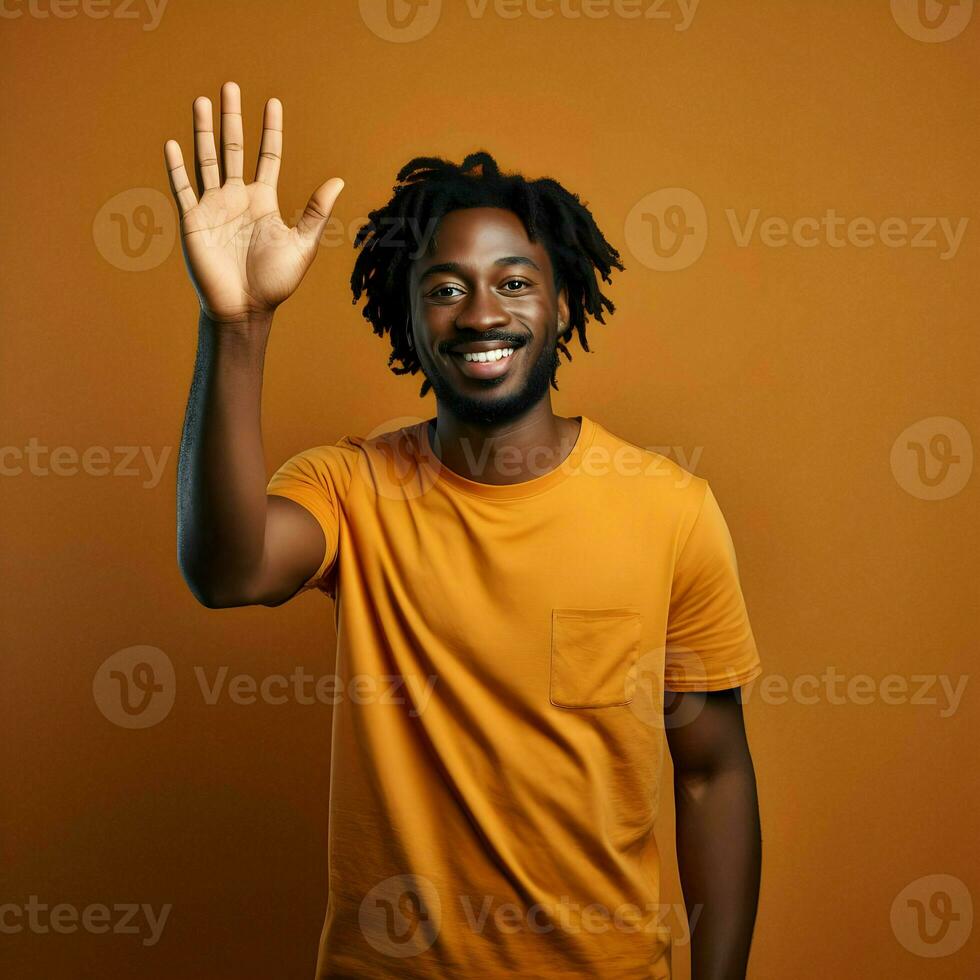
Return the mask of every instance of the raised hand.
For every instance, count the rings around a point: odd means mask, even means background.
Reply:
[[[314,191],[296,227],[288,228],[280,216],[277,195],[282,146],[282,103],[273,97],[265,105],[261,144],[254,182],[245,184],[241,92],[235,82],[226,82],[221,89],[221,132],[223,184],[216,155],[211,100],[201,96],[194,101],[193,110],[198,195],[191,189],[178,141],[167,140],[164,151],[171,186],[180,214],[182,245],[186,262],[205,316],[218,323],[244,323],[270,316],[277,306],[294,292],[316,255],[318,241],[345,181],[333,177]]]

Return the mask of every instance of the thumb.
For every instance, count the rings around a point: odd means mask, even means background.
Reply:
[[[296,226],[296,230],[302,242],[311,247],[315,246],[329,218],[336,201],[345,184],[341,178],[331,178],[319,187],[310,198]]]

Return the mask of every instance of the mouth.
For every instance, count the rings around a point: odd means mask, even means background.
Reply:
[[[450,358],[462,375],[472,379],[481,380],[495,379],[504,375],[510,370],[513,362],[520,354],[524,345],[509,348],[512,353],[501,356],[493,360],[482,361],[476,360],[467,360],[463,354],[450,351]]]

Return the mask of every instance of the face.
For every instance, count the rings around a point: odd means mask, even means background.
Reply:
[[[423,371],[440,403],[462,422],[473,424],[494,424],[521,416],[548,394],[553,370],[557,365],[558,320],[568,324],[567,294],[555,291],[552,262],[542,242],[531,243],[517,214],[502,208],[481,207],[455,210],[442,217],[425,253],[413,260],[409,280],[414,345]],[[467,361],[463,352],[505,350],[486,362]]]

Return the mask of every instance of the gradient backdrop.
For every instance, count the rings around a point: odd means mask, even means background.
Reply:
[[[588,415],[636,444],[660,449],[711,482],[732,528],[748,607],[767,673],[746,689],[746,720],[758,774],[764,841],[763,887],[749,975],[754,978],[967,977],[980,960],[972,899],[980,888],[976,846],[977,769],[978,474],[972,473],[978,414],[980,19],[971,1],[521,0],[258,2],[3,0],[0,17],[3,130],[3,507],[2,858],[0,969],[7,978],[310,978],[324,909],[330,708],[289,684],[248,695],[274,674],[314,679],[333,670],[333,604],[313,593],[279,609],[204,610],[182,582],[175,556],[175,466],[196,341],[197,302],[184,269],[163,159],[164,140],[175,137],[193,163],[191,101],[231,78],[243,87],[247,178],[253,171],[264,100],[278,95],[286,111],[281,213],[291,224],[316,184],[333,175],[346,179],[331,232],[300,290],[279,312],[267,362],[263,423],[269,472],[300,449],[434,416],[434,400],[417,398],[421,377],[396,377],[385,367],[389,350],[351,304],[352,235],[369,210],[387,200],[397,171],[410,157],[490,149],[503,168],[556,177],[585,200],[628,267],[608,290],[618,310],[560,370],[555,412]],[[669,806],[658,829],[680,979],[689,974]]]

